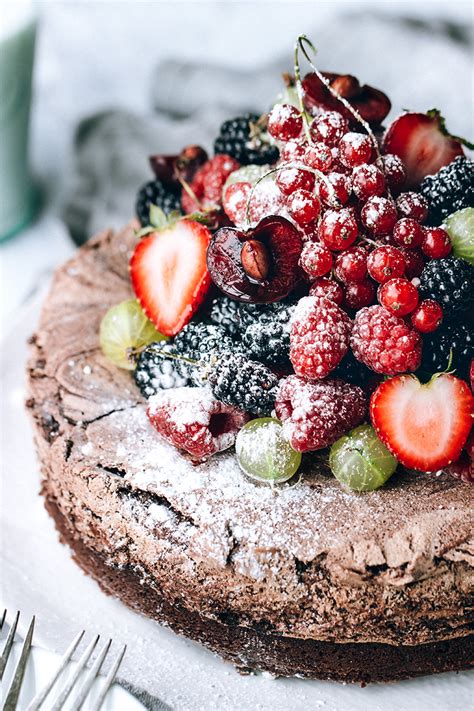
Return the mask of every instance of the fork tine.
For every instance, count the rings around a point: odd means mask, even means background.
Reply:
[[[43,688],[38,693],[30,703],[25,711],[37,711],[46,698],[68,663],[83,637],[85,632],[81,631],[75,638],[62,657],[56,670],[53,675]]]
[[[80,687],[76,697],[70,708],[70,711],[79,711],[83,704],[92,685],[100,670],[104,660],[110,648],[112,641],[110,638],[95,660],[81,686]]]
[[[35,622],[35,617],[33,616],[23,644],[21,654],[15,670],[14,676],[12,681],[3,707],[3,711],[15,711],[17,704],[30,652],[34,628]]]
[[[4,628],[3,627],[6,617],[7,611],[5,608],[4,610],[1,621],[0,622],[0,630]]]
[[[20,614],[19,610],[16,615],[15,619],[11,627],[6,641],[4,647],[0,661],[0,681],[2,680],[5,669],[8,661],[12,646],[18,623]]]
[[[87,663],[96,646],[99,639],[99,635],[97,635],[84,651],[78,662],[77,666],[69,680],[67,681],[56,700],[51,710],[52,711],[61,711],[65,702],[77,680],[82,670]]]
[[[120,652],[117,656],[105,679],[103,687],[95,702],[90,706],[90,711],[99,711],[109,690],[113,683],[121,663],[126,651],[126,645],[124,645]]]

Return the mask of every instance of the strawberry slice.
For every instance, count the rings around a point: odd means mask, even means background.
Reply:
[[[381,383],[371,397],[370,409],[371,419],[379,437],[400,463],[409,468],[421,471],[437,471],[458,459],[469,434],[474,414],[474,399],[467,383],[450,374],[437,374],[428,383],[422,384],[414,375],[400,375]]]
[[[137,298],[144,312],[160,332],[167,336],[174,336],[187,324],[204,299],[210,287],[211,280],[206,263],[206,253],[211,234],[207,227],[197,222],[185,219],[176,222],[168,228],[151,233],[139,242],[131,258],[130,267],[132,284]]]
[[[397,155],[404,162],[407,172],[407,188],[416,188],[425,176],[437,173],[440,168],[449,164],[459,155],[463,155],[462,140],[452,136],[447,132],[443,118],[438,110],[434,109],[425,113],[408,112],[396,118],[388,128],[384,136],[382,147],[383,152]]]

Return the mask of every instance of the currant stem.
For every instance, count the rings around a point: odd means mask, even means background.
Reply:
[[[299,60],[299,52],[298,54],[299,45],[297,40],[294,49],[294,70],[296,89],[300,111],[303,119],[305,133],[309,144],[312,143],[311,133],[309,127],[309,120],[304,105],[304,92],[301,79],[301,74]]]
[[[297,39],[295,53],[297,54],[300,48],[305,57],[318,78],[326,87],[333,97],[340,101],[344,106],[364,128],[368,135],[373,145],[377,157],[376,162],[384,173],[383,160],[377,140],[368,122],[364,120],[357,110],[343,97],[332,87],[330,83],[317,68],[314,64],[304,43],[306,43],[315,56],[317,51],[310,39],[306,35],[302,34]],[[387,193],[390,198],[392,196],[387,185]]]
[[[184,362],[193,366],[194,367],[203,367],[203,362],[192,359],[182,355],[169,353],[157,348],[152,344],[149,349],[156,355],[165,359],[178,360],[176,361]]]

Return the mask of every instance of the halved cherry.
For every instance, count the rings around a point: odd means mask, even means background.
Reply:
[[[267,216],[253,229],[245,232],[232,227],[224,227],[218,230],[212,238],[207,251],[207,264],[212,279],[219,289],[228,296],[239,301],[255,303],[268,303],[280,300],[289,294],[295,287],[301,275],[298,264],[303,245],[301,237],[296,228],[285,218],[276,216]]]

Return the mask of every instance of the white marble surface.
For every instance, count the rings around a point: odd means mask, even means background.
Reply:
[[[74,128],[82,117],[116,105],[142,114],[150,111],[150,77],[153,67],[164,57],[250,68],[286,57],[290,67],[293,40],[302,30],[311,36],[320,49],[318,61],[321,67],[348,70],[387,90],[393,101],[395,111],[405,107],[425,109],[435,105],[444,109],[453,133],[472,133],[472,100],[469,96],[469,62],[465,52],[444,40],[436,31],[418,36],[410,30],[402,34],[403,41],[395,41],[393,17],[398,14],[430,20],[439,17],[469,25],[472,21],[471,2],[438,3],[432,0],[407,2],[372,1],[242,2],[160,2],[78,2],[65,0],[61,2],[43,1],[38,3],[41,17],[36,66],[32,134],[32,160],[35,173],[43,187],[45,200],[43,211],[36,223],[0,248],[1,287],[0,298],[0,321],[4,333],[13,325],[17,311],[44,276],[74,250],[59,216],[70,172]],[[363,16],[354,34],[351,16]],[[380,18],[385,18],[382,32],[380,25]]]

